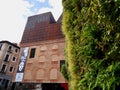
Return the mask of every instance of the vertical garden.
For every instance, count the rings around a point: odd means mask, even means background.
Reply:
[[[66,42],[65,54],[66,58],[66,63],[62,68],[62,72],[67,80],[68,80],[69,86],[69,90],[120,90],[120,0],[62,0],[63,6],[63,12],[62,27]]]

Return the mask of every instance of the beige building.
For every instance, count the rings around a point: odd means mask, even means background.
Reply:
[[[21,48],[17,46],[17,44],[9,42],[10,41],[0,41],[0,90],[2,90],[2,88],[3,88],[7,89],[9,85],[13,84],[11,82],[13,74],[14,71],[17,66],[16,67],[16,63],[19,61],[17,61],[20,49]]]
[[[67,83],[67,82],[60,71],[60,68],[63,63],[64,65],[65,60],[64,53],[65,42],[64,37],[61,30],[61,17],[57,20],[59,21],[55,21],[53,16],[52,16],[51,12],[47,12],[49,13],[45,13],[29,17],[24,31],[20,45],[21,48],[19,58],[20,62],[18,63],[18,67],[16,70],[16,74],[15,72],[13,80],[14,82],[29,83]]]

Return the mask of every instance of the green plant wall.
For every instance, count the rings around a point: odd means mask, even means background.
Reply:
[[[66,60],[66,64],[63,68],[62,71],[64,75],[68,80],[69,84],[69,90],[119,90],[120,88],[120,0],[62,0],[63,6],[63,10],[62,29],[65,36],[66,44],[65,52]]]

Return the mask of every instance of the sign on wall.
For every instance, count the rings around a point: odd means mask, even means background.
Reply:
[[[22,48],[20,60],[18,67],[18,69],[16,75],[15,81],[17,82],[21,82],[23,78],[25,66],[27,58],[28,53],[28,49],[30,48],[26,47],[24,48]]]

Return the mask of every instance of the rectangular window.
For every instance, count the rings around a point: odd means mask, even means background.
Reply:
[[[1,70],[1,72],[5,72],[6,68],[6,66],[7,65],[3,64]]]
[[[12,46],[9,46],[8,50],[12,50]]]
[[[12,46],[9,46],[8,48],[8,52],[12,52]]]
[[[12,65],[9,69],[10,72],[13,72],[14,67]]]
[[[10,55],[6,54],[4,61],[9,61],[9,56]]]
[[[16,54],[18,51],[18,49],[15,49]]]
[[[16,57],[12,57],[14,58],[11,60],[15,62],[16,61]]]
[[[65,63],[65,60],[60,60],[60,71],[62,67],[62,65],[66,64]]]
[[[30,58],[34,58],[35,56],[35,54],[36,48],[32,48],[30,52]]]

